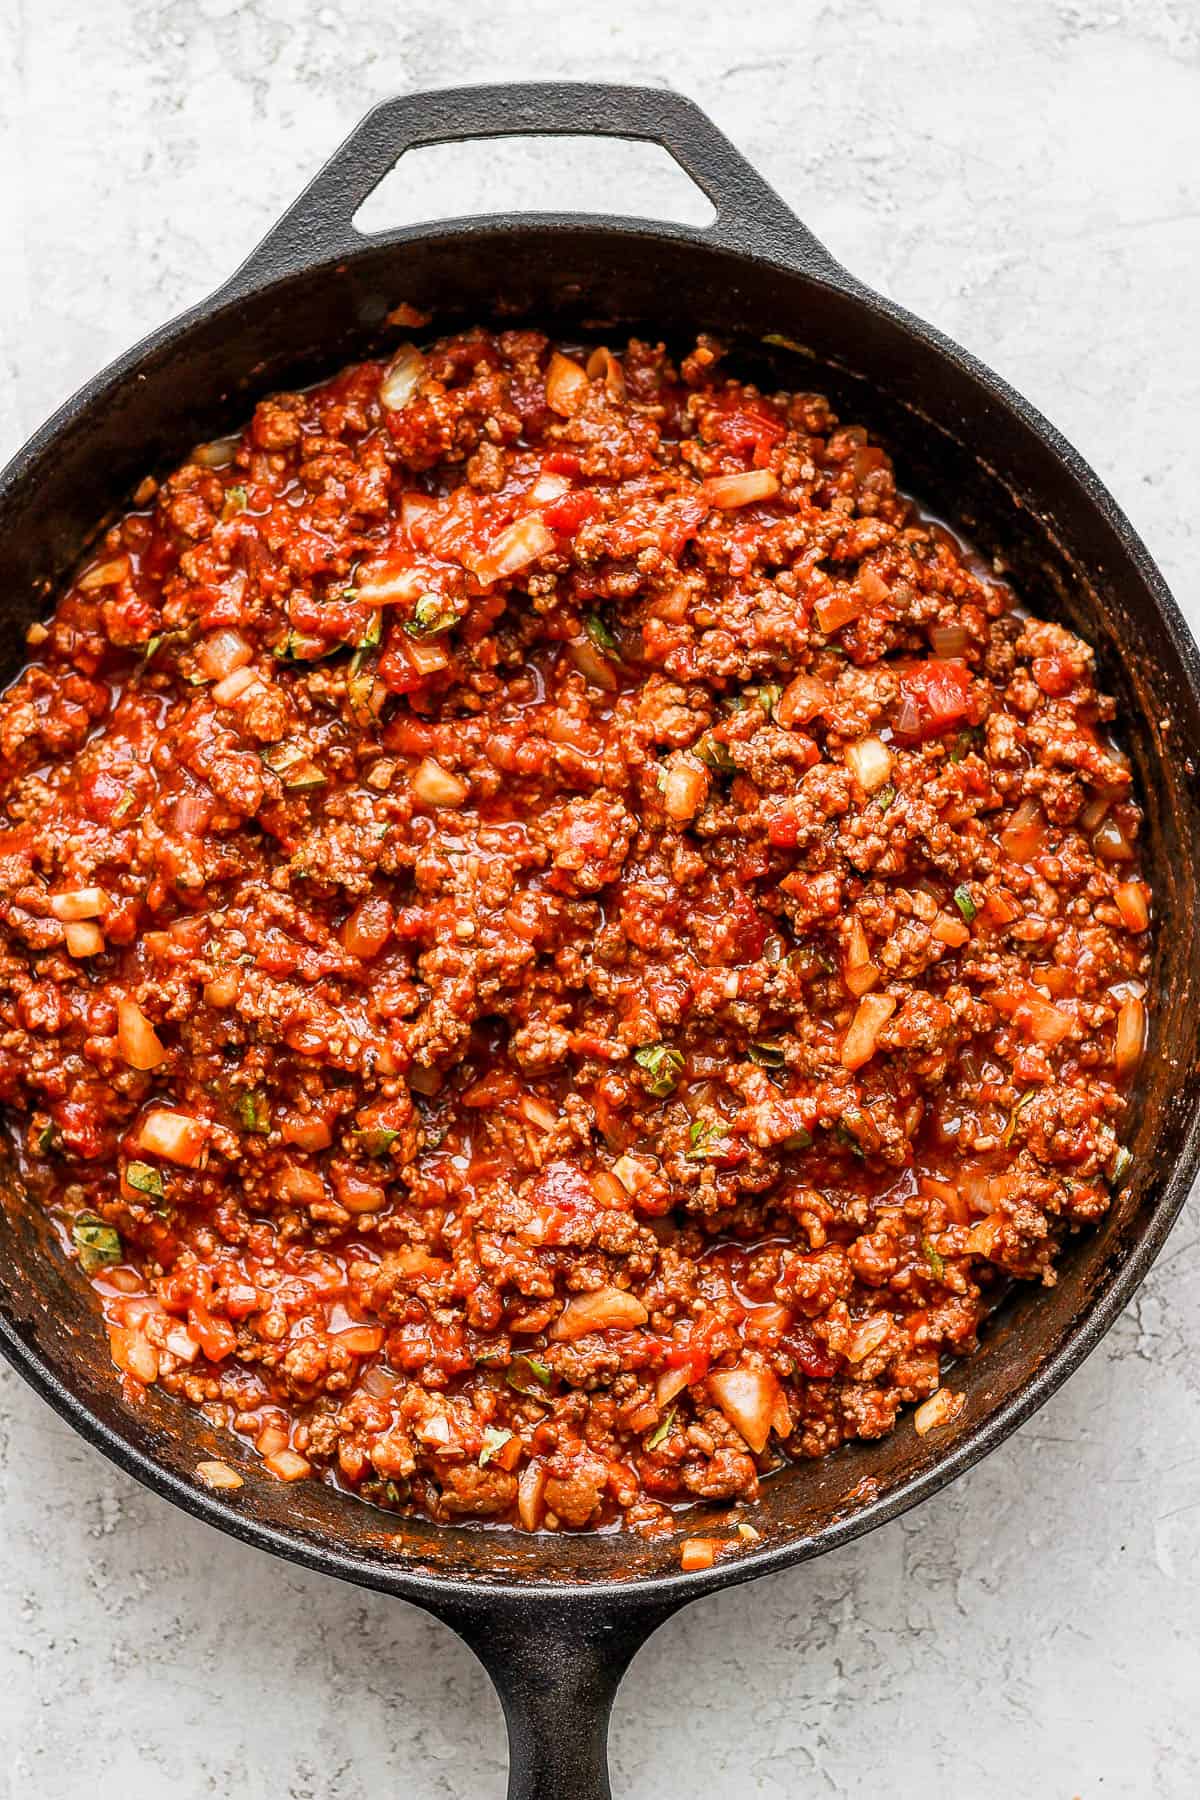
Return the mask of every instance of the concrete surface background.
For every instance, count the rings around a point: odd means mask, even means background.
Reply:
[[[54,404],[135,336],[218,283],[369,103],[394,91],[472,80],[562,75],[673,84],[699,100],[848,266],[971,346],[1046,410],[1107,479],[1146,535],[1194,622],[1200,620],[1196,515],[1200,402],[1200,15],[1192,0],[877,0],[734,7],[705,0],[493,0],[489,7],[341,0],[8,0],[0,9],[0,452],[7,455]],[[1185,1216],[1136,1306],[1065,1392],[984,1466],[914,1515],[814,1566],[707,1601],[665,1627],[640,1657],[615,1714],[614,1785],[625,1800],[889,1794],[926,1800],[1183,1800],[1200,1792],[1200,1401],[1196,1219]],[[107,1467],[4,1370],[0,1390],[0,1792],[14,1800],[226,1795],[258,1800],[355,1800],[388,1793],[493,1799],[504,1791],[502,1720],[481,1672],[450,1634],[407,1607],[308,1576],[217,1538]],[[418,213],[612,196],[651,213],[668,203],[661,178],[639,165],[526,146],[501,162],[486,151],[419,172]]]

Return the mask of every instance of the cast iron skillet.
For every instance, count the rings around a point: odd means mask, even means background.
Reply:
[[[483,1660],[499,1689],[511,1736],[510,1798],[608,1796],[605,1743],[611,1701],[629,1659],[662,1620],[697,1595],[822,1554],[902,1512],[978,1461],[1039,1406],[1096,1345],[1147,1272],[1188,1192],[1200,1158],[1198,816],[1190,754],[1200,742],[1200,661],[1182,620],[1147,552],[1093,473],[1035,410],[971,357],[843,271],[696,107],[676,94],[634,88],[560,85],[483,88],[398,98],[372,111],[228,284],[93,379],[39,431],[0,477],[0,551],[11,670],[21,663],[21,628],[41,613],[96,526],[150,469],[172,467],[193,444],[242,420],[259,394],[326,374],[394,334],[383,321],[400,299],[431,310],[435,325],[516,318],[682,339],[707,327],[733,343],[737,364],[769,381],[829,391],[845,417],[871,425],[895,454],[903,485],[1009,566],[1029,601],[1076,626],[1097,648],[1141,782],[1159,922],[1151,1049],[1132,1117],[1133,1176],[1101,1227],[1071,1246],[1057,1288],[1016,1295],[992,1323],[980,1352],[953,1376],[969,1400],[955,1427],[918,1440],[908,1419],[882,1443],[858,1445],[769,1479],[756,1517],[763,1536],[702,1574],[679,1573],[676,1544],[602,1535],[565,1537],[399,1521],[316,1483],[279,1485],[246,1466],[244,1488],[221,1497],[197,1485],[194,1465],[214,1455],[236,1462],[238,1445],[154,1390],[138,1409],[120,1400],[90,1297],[35,1215],[10,1199],[0,1210],[0,1344],[19,1373],[92,1443],[155,1491],[234,1536],[315,1569],[404,1597],[451,1624]],[[715,203],[716,222],[706,231],[615,217],[495,216],[361,237],[350,222],[358,206],[405,150],[418,144],[517,134],[609,134],[663,145]],[[722,1530],[721,1508],[698,1506],[679,1535]]]

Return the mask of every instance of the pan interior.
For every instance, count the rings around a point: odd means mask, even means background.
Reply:
[[[707,329],[732,345],[730,368],[766,383],[828,392],[843,418],[868,425],[894,456],[901,484],[984,552],[1002,558],[1031,609],[1072,625],[1098,650],[1103,687],[1119,697],[1119,735],[1136,762],[1158,916],[1152,1044],[1131,1110],[1132,1179],[1103,1222],[1068,1248],[1054,1289],[1016,1292],[993,1318],[979,1353],[953,1373],[968,1402],[955,1427],[919,1440],[908,1416],[890,1436],[772,1476],[752,1517],[764,1548],[812,1553],[841,1521],[868,1513],[945,1462],[988,1447],[1055,1357],[1091,1346],[1125,1270],[1147,1263],[1188,1190],[1197,1152],[1200,920],[1195,867],[1200,834],[1191,758],[1200,742],[1195,652],[1163,599],[1156,574],[1092,486],[1015,404],[980,382],[958,353],[929,341],[870,298],[679,236],[659,238],[562,222],[395,236],[342,265],[299,275],[198,313],[149,342],[132,365],[97,380],[33,441],[0,482],[6,679],[20,666],[23,627],[42,614],[86,543],[147,471],[170,469],[197,442],[239,423],[262,394],[312,379],[399,337],[385,315],[402,300],[431,312],[430,332],[469,322],[534,323],[598,337],[635,334],[678,344]],[[333,1541],[353,1561],[355,1578],[386,1587],[423,1572],[478,1581],[601,1583],[677,1572],[676,1541],[611,1534],[531,1537],[505,1529],[399,1521],[319,1483],[276,1484],[237,1443],[155,1389],[136,1407],[122,1400],[89,1290],[63,1260],[46,1225],[10,1188],[0,1209],[0,1315],[19,1359],[42,1366],[42,1386],[113,1453],[159,1466],[173,1491],[197,1489],[195,1464],[218,1456],[242,1469],[244,1488],[207,1509],[236,1531],[273,1533],[301,1556],[322,1557]],[[681,1534],[728,1532],[728,1509],[701,1504],[681,1517]]]

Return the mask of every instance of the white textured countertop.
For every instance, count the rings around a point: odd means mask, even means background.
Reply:
[[[14,0],[0,10],[0,453],[10,453],[55,402],[144,330],[217,284],[369,103],[395,91],[467,81],[556,75],[677,85],[698,99],[847,265],[972,347],[1045,410],[1095,465],[1141,528],[1193,622],[1200,622],[1196,491],[1200,481],[1200,14],[1192,0],[825,0],[827,4],[496,0],[487,9],[410,1]],[[985,1465],[905,1519],[817,1564],[708,1600],[667,1625],[641,1655],[615,1711],[614,1783],[621,1800],[876,1794],[937,1800],[1190,1800],[1200,1789],[1200,1389],[1197,1219],[1186,1214],[1137,1304],[1066,1390]],[[407,1606],[310,1576],[219,1538],[111,1469],[4,1369],[0,1380],[0,1794],[16,1799],[361,1800],[396,1793],[495,1799],[504,1787],[502,1719],[480,1668],[450,1634]],[[495,206],[571,203],[572,191],[654,212],[660,192],[632,164],[527,145],[510,158],[461,153],[421,181],[431,214],[467,210],[487,192]]]

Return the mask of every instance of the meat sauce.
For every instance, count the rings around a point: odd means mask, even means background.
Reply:
[[[241,435],[202,447],[161,485],[148,478],[30,644],[32,659],[0,701],[0,1097],[30,1202],[49,1209],[94,1287],[130,1401],[154,1382],[231,1432],[229,1460],[201,1466],[213,1485],[324,1476],[389,1509],[542,1528],[663,1530],[695,1499],[752,1502],[773,1468],[888,1432],[911,1405],[919,1432],[948,1427],[962,1403],[949,1373],[1010,1281],[1052,1282],[1065,1236],[1102,1216],[1126,1170],[1121,1123],[1145,1038],[1150,894],[1135,860],[1139,814],[1087,644],[1018,607],[1010,587],[898,493],[887,452],[813,393],[761,392],[725,373],[720,346],[703,339],[680,361],[641,341],[590,351],[517,330],[466,333],[353,367],[313,390],[266,399]]]

